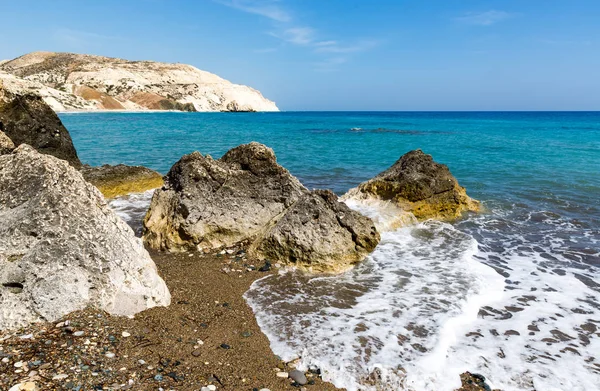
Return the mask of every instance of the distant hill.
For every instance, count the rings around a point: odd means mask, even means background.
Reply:
[[[12,60],[0,61],[0,80],[9,78],[14,85],[17,81],[10,74],[24,80],[22,84],[29,90],[36,90],[55,111],[98,110],[130,110],[134,111],[155,110],[205,111],[279,111],[275,103],[263,97],[260,92],[248,86],[234,84],[216,75],[185,64],[174,64],[149,61],[130,61],[121,59],[90,55],[67,53],[41,52],[33,52]]]

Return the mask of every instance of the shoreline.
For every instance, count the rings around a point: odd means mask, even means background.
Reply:
[[[149,251],[160,273],[168,285],[172,295],[171,306],[157,307],[141,312],[132,318],[112,316],[94,309],[87,309],[70,314],[53,323],[40,323],[18,330],[0,332],[0,389],[8,389],[19,383],[35,382],[39,390],[85,390],[102,383],[104,390],[149,390],[162,388],[168,390],[199,390],[212,384],[219,390],[235,391],[267,388],[272,391],[300,389],[292,385],[292,380],[277,373],[293,370],[271,351],[269,342],[258,326],[254,314],[242,297],[253,282],[273,272],[262,272],[255,270],[262,266],[246,260],[242,252],[236,250],[229,254],[212,254],[192,253],[172,254]],[[306,390],[332,391],[340,389],[322,381],[316,374],[308,373]]]

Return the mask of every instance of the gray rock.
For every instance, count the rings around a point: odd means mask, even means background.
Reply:
[[[12,152],[14,150],[15,146],[11,139],[4,133],[0,130],[0,155],[8,154]]]
[[[308,381],[304,373],[298,370],[293,370],[289,372],[289,378],[290,378],[300,385],[305,385],[309,382]]]
[[[9,90],[0,83],[0,130],[8,136],[16,146],[23,144],[29,144],[41,153],[51,155],[67,161],[73,166],[79,168],[81,164],[74,147],[69,133],[56,114],[43,100],[39,95],[32,93],[26,93]]]
[[[314,272],[340,272],[346,270],[366,257],[376,246],[380,240],[380,236],[371,220],[352,210],[344,204],[339,202],[337,196],[328,190],[316,190],[303,196],[271,227],[250,247],[250,254],[259,259],[274,259],[308,269]]]
[[[85,181],[80,173],[62,160],[39,153],[27,145],[20,145],[12,154],[0,156],[0,257],[0,329],[20,327],[35,321],[55,321],[66,314],[90,305],[116,315],[131,315],[150,307],[170,304],[170,295],[164,281],[158,276],[155,264],[129,227],[108,208],[104,199],[97,189]],[[14,293],[9,288],[20,287],[20,293]]]
[[[274,218],[282,213],[307,191],[295,177],[277,163],[273,150],[261,144],[254,142],[236,147],[229,151],[220,160],[214,160],[209,156],[204,156],[197,152],[185,156],[173,166],[165,178],[165,185],[155,192],[148,212],[145,218],[143,238],[146,244],[152,248],[164,250],[188,250],[200,246],[204,248],[217,248],[223,246],[232,246],[240,242],[256,237]]]
[[[433,218],[445,220],[458,218],[464,211],[478,211],[480,207],[479,202],[468,197],[465,190],[451,173],[446,165],[436,163],[431,156],[418,149],[405,154],[392,166],[372,179],[362,183],[342,197],[345,200],[378,200],[386,202],[390,201],[402,211],[410,212],[419,220]]]

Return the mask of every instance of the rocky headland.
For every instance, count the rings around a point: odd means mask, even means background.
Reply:
[[[275,103],[263,97],[259,91],[247,86],[232,83],[216,75],[185,64],[148,61],[132,61],[121,59],[73,53],[33,52],[14,59],[0,63],[0,80],[6,79],[40,95],[54,111],[117,110],[138,111],[157,110],[245,112],[249,111],[279,111]]]

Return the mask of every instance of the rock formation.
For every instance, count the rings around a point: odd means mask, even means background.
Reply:
[[[105,165],[98,167],[93,167],[86,165],[81,168],[81,172],[86,180],[98,188],[106,198],[112,198],[131,193],[140,193],[151,189],[160,188],[163,184],[163,180],[161,175],[157,172],[142,166],[129,166],[121,164],[115,166]]]
[[[51,155],[67,161],[75,167],[80,167],[81,165],[69,133],[56,114],[45,102],[37,92],[29,90],[26,85],[10,78],[4,79],[0,77],[0,130],[8,136],[16,146],[23,144],[30,145],[43,154]]]
[[[168,250],[186,250],[198,247],[213,248],[232,245],[254,237],[274,218],[282,213],[307,191],[295,177],[277,163],[273,150],[257,143],[251,143],[231,149],[220,160],[214,160],[209,156],[204,156],[197,152],[185,156],[176,163],[165,177],[165,186],[156,191],[145,219],[143,236],[146,244],[155,249]]]
[[[8,154],[12,152],[14,150],[15,146],[11,139],[4,133],[0,130],[0,155]]]
[[[342,272],[366,257],[378,244],[380,237],[372,221],[368,218],[352,210],[344,204],[339,202],[337,196],[329,190],[316,190],[304,195],[271,227],[251,246],[250,255],[254,256],[259,259],[266,259],[282,261],[288,264],[295,265],[317,272]]]
[[[156,249],[174,251],[226,247],[242,243],[249,244],[250,254],[259,259],[282,262],[317,272],[338,272],[346,269],[363,259],[377,244],[380,238],[371,220],[351,210],[329,191],[309,191],[285,169],[278,164],[273,149],[254,142],[231,149],[218,161],[197,152],[185,156],[173,166],[165,178],[165,185],[155,192],[148,212],[145,218],[143,237],[147,245]]]
[[[104,199],[95,187],[86,182],[80,173],[63,160],[39,153],[27,145],[21,145],[10,154],[0,156],[0,261],[0,328],[12,328],[38,321],[53,321],[70,312],[92,305],[115,315],[131,315],[150,307],[170,304],[170,295],[164,282],[158,275],[154,262],[129,227],[108,208]]]
[[[162,63],[147,61],[133,61],[97,56],[67,53],[34,52],[0,64],[0,70],[35,83],[41,94],[56,111],[83,110],[169,110],[196,111],[279,111],[275,103],[263,97],[259,91],[243,85],[234,84],[211,73],[200,70],[190,65]]]
[[[343,196],[343,200],[375,201],[390,202],[404,212],[410,212],[419,220],[432,218],[445,220],[458,218],[464,211],[479,211],[479,202],[468,197],[464,188],[459,185],[456,179],[450,172],[447,166],[434,162],[432,156],[424,153],[420,150],[414,150],[405,154],[391,167],[370,180],[362,183]]]

